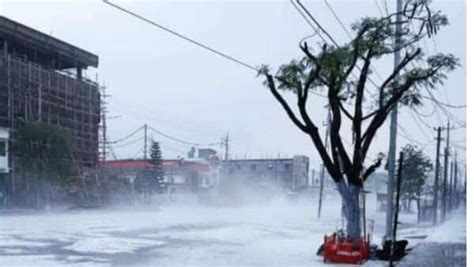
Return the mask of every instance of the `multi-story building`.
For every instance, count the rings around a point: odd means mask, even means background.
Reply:
[[[82,170],[95,168],[98,160],[98,133],[100,118],[100,95],[97,83],[87,79],[84,70],[90,67],[98,67],[98,56],[68,43],[2,16],[0,16],[0,163],[0,191],[5,205],[6,195],[21,202],[28,194],[29,177],[19,175],[21,171],[15,163],[16,159],[14,152],[7,154],[8,143],[13,143],[15,129],[29,123],[38,122],[58,126],[69,132],[73,145],[72,155],[75,165],[75,170]],[[6,132],[10,132],[9,136],[5,137]]]
[[[74,143],[74,159],[80,167],[92,168],[96,166],[98,155],[98,128],[100,117],[100,97],[97,83],[87,80],[83,71],[89,67],[98,67],[98,56],[82,49],[2,16],[0,16],[0,127],[13,129],[27,122],[41,122],[62,127],[70,132]]]
[[[233,159],[223,163],[225,173],[227,174],[222,179],[237,179],[241,178],[257,184],[261,184],[276,185],[285,190],[298,191],[304,189],[308,186],[309,166],[309,158],[305,156],[295,156],[292,158],[256,159]]]

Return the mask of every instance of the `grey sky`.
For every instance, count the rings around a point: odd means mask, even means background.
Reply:
[[[145,123],[170,135],[193,142],[208,143],[219,141],[229,130],[231,141],[231,155],[239,157],[252,157],[303,154],[311,157],[313,167],[320,162],[310,140],[296,129],[262,83],[263,79],[251,71],[155,28],[98,1],[41,2],[3,1],[0,6],[2,14],[8,17],[98,54],[99,58],[99,80],[108,86],[110,116],[122,116],[108,121],[109,137],[113,139],[120,138]],[[197,1],[163,2],[132,1],[118,3],[179,32],[253,65],[270,64],[275,71],[279,65],[302,55],[298,47],[298,41],[313,32],[288,1],[271,1],[259,2],[239,1],[213,2]],[[435,1],[432,6],[448,15],[451,24],[435,38],[438,51],[452,53],[460,58],[463,66],[451,75],[446,85],[435,93],[438,99],[460,105],[465,104],[465,1]],[[341,19],[347,26],[361,17],[380,15],[375,2],[384,8],[381,0],[330,1]],[[348,38],[323,1],[304,1],[315,16],[340,43],[346,42]],[[402,108],[399,120],[409,137],[423,144],[433,140],[435,132],[416,122],[414,113]],[[385,152],[388,148],[388,120],[372,147],[371,153]],[[166,148],[170,147],[185,151],[190,148],[157,136],[153,137],[163,142],[165,158],[175,158],[177,153]],[[317,122],[324,120],[326,116],[322,107],[326,100],[314,96],[312,112]],[[116,149],[118,157],[130,157],[137,154],[142,147],[138,144]],[[425,120],[433,127],[446,122],[446,117],[441,113]],[[461,145],[465,146],[465,129],[453,131],[452,139]],[[390,71],[393,58],[386,58],[377,68],[381,75]],[[430,102],[418,110],[428,115],[434,108]],[[465,109],[451,111],[460,120],[465,120]],[[433,141],[426,149],[430,156],[434,156],[435,146]],[[427,40],[430,54],[434,53],[433,40]],[[389,10],[395,10],[395,1],[388,0]],[[408,142],[402,137],[398,137],[398,147]],[[309,40],[314,47],[319,39],[313,38]],[[88,74],[94,78],[93,70],[89,70]],[[350,143],[350,133],[344,138]],[[464,149],[458,151],[464,159]]]

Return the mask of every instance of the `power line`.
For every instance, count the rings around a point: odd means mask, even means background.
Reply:
[[[408,141],[412,142],[413,143],[417,144],[421,146],[423,146],[423,144],[422,143],[415,140],[410,137],[409,136],[409,135],[402,125],[398,122],[397,123],[398,127],[400,128],[402,132],[397,132],[397,135],[402,137]]]
[[[338,22],[341,27],[342,27],[349,38],[352,38],[352,34],[349,31],[345,25],[336,13],[334,9],[332,7],[327,0],[324,0],[324,1],[326,5],[329,9],[332,14]]]
[[[180,143],[190,145],[196,146],[200,146],[200,144],[199,143],[195,143],[182,140],[164,133],[150,126],[148,128],[154,132],[158,134],[171,140],[173,140]]]
[[[421,97],[427,99],[432,100],[432,101],[437,103],[438,104],[449,108],[458,109],[462,109],[466,108],[466,105],[456,105],[442,102],[431,96],[426,96],[422,95]]]
[[[384,16],[384,15],[380,6],[378,2],[378,0],[374,0],[377,8],[379,12],[380,15],[383,16]]]
[[[138,151],[131,157],[132,159],[138,157],[138,155],[142,154],[143,152],[144,154],[143,147],[140,147]]]
[[[298,0],[296,0],[296,2],[304,11],[309,17],[313,23],[317,25],[317,26],[331,41],[337,48],[340,48],[339,44],[335,41],[335,40],[328,32],[325,28],[321,26],[321,25],[313,16],[305,6]],[[367,77],[367,80],[376,88],[380,87],[369,77]],[[361,71],[361,69],[358,65],[354,66],[360,71]],[[375,95],[369,92],[371,91],[368,92],[373,96]],[[314,30],[314,26],[315,25],[311,26]],[[309,23],[308,20],[304,19]],[[293,3],[292,0],[289,1]],[[295,8],[297,7],[294,4]]]
[[[388,8],[388,4],[387,4],[386,0],[382,0],[384,6],[385,12],[388,16],[389,13]]]
[[[322,39],[324,43],[328,43],[327,42],[324,37],[318,30],[309,20],[304,14],[297,6],[294,2],[290,0],[290,2],[307,23],[314,31],[314,34],[316,34]],[[304,39],[299,42],[301,43]]]
[[[435,109],[438,108],[442,111],[447,118],[452,120],[458,123],[463,120],[460,120],[450,113],[445,107],[454,108],[464,108],[467,106],[465,105],[455,105],[447,103],[444,103],[438,100],[434,95],[428,88],[429,87],[425,86],[426,91],[428,92],[429,96],[420,96],[426,99],[430,99],[435,105]],[[429,57],[430,55],[431,57],[431,53],[425,38],[423,38],[423,42],[422,43]],[[441,83],[444,93],[446,102],[450,102],[449,101],[447,97],[447,90],[444,84],[442,83]],[[409,22],[409,27],[414,31],[415,31],[414,26],[412,21]],[[425,67],[426,62],[422,60],[421,66]],[[437,48],[434,41],[435,48],[435,52],[438,53]],[[416,65],[412,62],[411,61],[412,66],[416,67]],[[431,38],[432,39],[435,37]]]
[[[329,9],[332,14],[338,22],[350,39],[354,38],[353,37],[352,35],[345,25],[339,17],[335,11],[332,7],[327,0],[324,0],[324,1],[326,5]],[[377,76],[380,80],[384,80],[376,69],[373,69],[373,71]],[[357,64],[356,67],[360,72],[361,70],[361,69]],[[374,86],[378,87],[373,81]],[[368,78],[370,82],[370,77],[368,77]]]
[[[416,112],[415,114],[411,109],[411,113],[410,111],[409,113],[413,119],[420,130],[428,140],[432,137],[425,131],[425,130],[421,125],[419,121],[418,121],[419,119],[416,115],[415,117]],[[431,129],[431,127],[427,127],[430,129]]]
[[[126,140],[139,132],[144,126],[142,126],[140,127],[131,133],[126,136],[113,141],[108,142],[109,144],[113,144],[121,142]]]
[[[176,36],[189,42],[211,52],[249,69],[253,70],[258,72],[259,70],[255,67],[240,60],[226,54],[199,42],[192,39],[169,28],[161,25],[136,13],[129,10],[111,2],[107,0],[103,0],[104,3],[109,5],[140,20],[152,25],[158,28]]]
[[[139,137],[139,138],[126,143],[114,146],[112,147],[116,148],[119,148],[127,146],[133,144],[135,144],[143,140],[145,138],[143,136]]]

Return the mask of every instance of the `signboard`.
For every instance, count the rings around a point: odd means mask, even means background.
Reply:
[[[209,163],[212,167],[218,167],[219,165],[219,159],[217,155],[210,155],[208,159]]]

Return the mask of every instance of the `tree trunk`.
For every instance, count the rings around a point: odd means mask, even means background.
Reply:
[[[420,197],[416,199],[417,209],[417,222],[419,223],[421,218],[420,207]]]
[[[356,241],[360,240],[361,234],[361,215],[359,203],[359,199],[360,187],[355,186],[351,184],[347,185],[344,180],[337,183],[337,187],[342,199],[343,209],[343,214],[346,220],[346,230],[347,236],[350,241]]]

